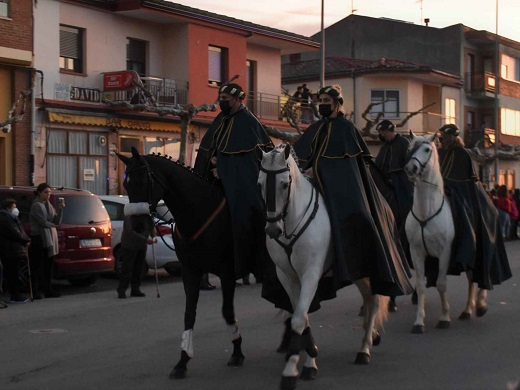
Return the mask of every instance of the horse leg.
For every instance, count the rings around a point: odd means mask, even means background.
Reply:
[[[374,339],[379,337],[377,336],[378,332],[374,329],[376,314],[379,310],[380,300],[378,295],[373,295],[371,289],[369,278],[364,278],[359,280],[355,281],[357,287],[363,298],[363,306],[365,311],[363,325],[365,332],[362,342],[361,348],[358,352],[355,360],[355,364],[360,364],[365,365],[370,363],[370,352]]]
[[[291,332],[291,314],[281,309],[285,314],[283,315],[287,318],[284,321],[284,331],[281,342],[277,350],[278,353],[285,353],[288,351],[290,342]]]
[[[466,274],[468,282],[468,294],[466,306],[464,310],[459,317],[460,320],[469,320],[473,311],[475,307],[475,296],[476,290],[475,285],[473,282],[473,278],[472,271],[467,271]]]
[[[425,315],[425,292],[426,288],[425,273],[425,261],[423,256],[415,252],[413,248],[410,248],[412,253],[413,265],[414,265],[417,297],[417,303],[416,316],[412,331],[413,334],[420,334],[424,333],[425,327],[424,323]]]
[[[202,272],[183,266],[182,273],[183,284],[186,298],[184,322],[184,331],[182,335],[181,350],[181,357],[179,361],[172,370],[169,375],[170,378],[175,379],[181,379],[185,378],[187,370],[187,363],[194,356],[193,345],[193,332],[196,316],[196,312],[199,296],[199,288],[202,277]]]
[[[450,308],[447,298],[446,294],[447,290],[447,272],[449,260],[449,256],[444,253],[439,260],[439,272],[436,283],[441,302],[441,315],[437,324],[436,327],[440,329],[445,329],[450,327],[451,320],[449,312]]]
[[[282,373],[282,378],[280,384],[280,389],[295,389],[299,373],[297,367],[299,360],[300,352],[303,348],[304,343],[302,334],[307,324],[305,319],[303,319],[304,322],[302,327],[302,319],[298,309],[296,297],[300,295],[300,288],[298,283],[291,278],[281,269],[277,266],[276,270],[278,278],[288,295],[291,301],[292,307],[296,309],[290,319],[291,326],[289,347],[286,354],[286,364]]]
[[[485,289],[479,289],[477,297],[477,306],[476,313],[477,317],[479,317],[483,316],[487,313],[487,309],[488,309],[486,300],[487,298],[487,290]]]
[[[236,320],[234,308],[234,296],[236,283],[233,270],[231,270],[221,276],[222,293],[223,297],[222,314],[226,322],[233,346],[233,353],[227,364],[229,367],[237,367],[242,366],[245,358],[241,350],[242,338],[238,326],[238,321]]]

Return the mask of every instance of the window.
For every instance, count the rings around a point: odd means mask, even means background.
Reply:
[[[10,16],[9,13],[9,6],[10,0],[0,0],[0,17],[4,17],[8,18]]]
[[[226,64],[227,50],[223,48],[212,46],[208,46],[208,80],[209,84],[214,85],[220,86],[226,79]]]
[[[445,101],[445,124],[455,124],[456,122],[456,103],[455,99],[450,98],[446,98]]]
[[[516,81],[520,81],[520,59],[506,55],[507,54],[501,54],[501,77],[508,80]]]
[[[78,73],[83,73],[83,39],[84,31],[85,30],[73,27],[60,25],[60,69]]]
[[[383,112],[383,118],[399,118],[400,111],[399,104],[399,90],[371,90],[371,103],[379,103],[372,107],[370,113],[375,117],[379,113]]]
[[[501,133],[509,135],[520,136],[520,111],[505,108],[501,108]]]
[[[128,38],[127,41],[127,70],[132,70],[137,72],[141,76],[146,76],[146,54],[147,42],[145,41]]]
[[[180,139],[173,139],[157,137],[144,137],[144,154],[159,153],[162,155],[166,155],[170,156],[175,159],[178,159],[180,154]]]
[[[106,143],[100,142],[100,137],[106,138],[106,133],[96,132],[74,131],[51,129],[47,135],[47,180],[55,186],[60,186],[85,189],[98,194],[107,194],[107,154],[108,152]],[[89,176],[90,172],[93,176]]]

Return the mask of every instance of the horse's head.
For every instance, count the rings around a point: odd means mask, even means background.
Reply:
[[[259,174],[258,183],[260,187],[262,195],[266,205],[266,234],[271,238],[278,238],[283,232],[283,220],[287,212],[287,208],[289,203],[291,183],[292,179],[290,174],[290,170],[288,160],[291,153],[291,149],[290,145],[282,145],[267,153],[262,152],[261,170]]]
[[[414,182],[425,174],[436,160],[437,153],[436,152],[436,147],[434,143],[437,136],[437,132],[431,135],[417,136],[410,130],[410,145],[408,149],[408,161],[405,166],[404,169],[410,181]]]
[[[145,202],[149,205],[151,210],[154,211],[158,203],[163,197],[164,193],[164,189],[155,176],[144,156],[141,156],[136,149],[132,147],[132,158],[116,153],[117,157],[126,165],[125,177],[123,185],[129,197],[130,203],[138,203]]]

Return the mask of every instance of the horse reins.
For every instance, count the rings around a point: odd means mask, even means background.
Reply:
[[[292,238],[289,243],[284,243],[277,238],[273,238],[284,250],[292,267],[291,257],[294,245],[308,227],[316,215],[319,208],[319,199],[317,187],[312,186],[313,189],[309,203],[300,220],[291,234],[287,235],[285,229],[285,218],[287,215],[287,210],[290,199],[290,193],[292,178],[289,173],[289,187],[287,195],[287,199],[284,205],[282,212],[274,218],[270,218],[266,217],[266,222],[277,222],[281,220],[284,222],[284,229],[283,233],[286,239]],[[291,170],[287,167],[279,170],[267,170],[262,167],[260,169],[267,174],[266,193],[268,211],[276,210],[275,193],[275,181],[276,175]],[[314,199],[314,207],[311,214],[297,234],[294,234],[309,209],[313,199]]]
[[[412,206],[411,213],[416,220],[419,224],[421,228],[421,234],[423,245],[427,255],[430,257],[432,257],[429,252],[426,243],[424,234],[424,230],[428,222],[440,214],[444,205],[445,197],[442,197],[442,202],[439,209],[431,216],[424,220],[419,219],[414,212]],[[433,153],[433,149],[431,149],[426,162],[422,163],[415,155],[416,150],[421,146],[419,144],[411,153],[411,158],[408,160],[416,160],[419,164],[421,168],[419,175],[421,175],[429,161]],[[437,187],[437,184],[429,182],[425,180],[421,179],[422,182],[432,185]],[[424,142],[421,144],[431,144],[428,142]]]
[[[180,239],[185,241],[192,242],[200,237],[206,230],[209,226],[216,218],[224,208],[226,203],[226,199],[225,196],[217,207],[211,214],[208,218],[192,237],[186,238],[183,236],[178,227],[177,223],[175,227],[175,232]],[[153,182],[154,178],[163,188],[166,192],[167,187],[158,176],[154,173],[146,160],[142,157],[143,166],[136,168],[137,169],[146,168],[149,180],[148,191],[148,202],[151,209],[153,205],[151,204],[152,195]]]

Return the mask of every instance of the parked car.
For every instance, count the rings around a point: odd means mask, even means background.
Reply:
[[[154,269],[156,260],[157,268],[163,268],[171,275],[179,275],[181,265],[176,254],[172,234],[174,227],[173,217],[164,203],[160,202],[157,207],[156,212],[157,216],[154,221],[158,231],[157,243],[153,247],[148,245],[145,266],[142,272],[143,278],[150,269]],[[121,269],[120,246],[124,217],[124,207],[129,201],[128,196],[116,195],[100,195],[101,202],[103,202],[111,220],[113,233],[112,242],[113,253],[115,260],[115,272],[118,276]],[[155,262],[154,259],[154,250],[155,252]]]
[[[109,217],[103,204],[97,196],[85,190],[62,188],[52,188],[50,201],[56,208],[60,197],[64,198],[66,203],[61,224],[57,227],[59,244],[59,253],[55,258],[54,279],[68,279],[72,285],[90,285],[95,281],[100,273],[111,272],[114,267],[114,260],[111,249],[112,245],[112,230]],[[29,215],[32,202],[35,197],[35,188],[18,186],[0,186],[0,201],[9,198],[15,199],[20,213],[19,217],[28,235],[30,235]]]

